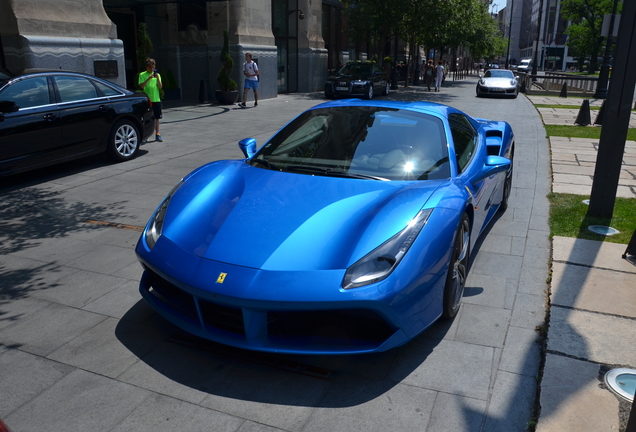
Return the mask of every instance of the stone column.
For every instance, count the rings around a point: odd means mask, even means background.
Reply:
[[[6,66],[12,73],[19,74],[28,69],[57,69],[96,74],[95,61],[110,61],[116,63],[107,79],[125,87],[126,83],[123,44],[121,40],[116,39],[116,27],[110,20],[104,10],[102,0],[61,0],[49,1],[27,0],[1,0],[0,5],[0,29]]]
[[[305,18],[299,22],[298,36],[299,64],[298,92],[307,92],[322,91],[327,77],[328,61],[328,54],[322,34],[322,2],[317,0],[298,0],[298,8],[303,11]]]

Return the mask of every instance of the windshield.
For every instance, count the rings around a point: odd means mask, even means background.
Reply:
[[[514,78],[512,71],[506,70],[487,70],[484,77],[487,78],[491,77],[494,78],[510,78],[510,79]]]
[[[8,74],[8,73],[1,70],[0,71],[0,88],[1,88],[13,77]]]
[[[446,136],[442,121],[434,116],[405,110],[364,106],[348,106],[318,109],[305,112],[278,133],[248,162],[252,165],[261,168],[315,175],[363,178],[382,180],[419,180],[448,178],[450,174]]]
[[[339,71],[340,74],[347,75],[362,75],[366,76],[370,75],[373,71],[373,64],[359,64],[353,63],[355,64],[348,64],[343,66]]]

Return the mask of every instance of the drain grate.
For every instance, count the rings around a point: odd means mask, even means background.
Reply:
[[[137,226],[118,223],[102,221],[88,219],[83,222],[85,223],[94,225],[105,226],[120,229],[130,230],[138,232],[142,232],[144,229],[144,227]]]

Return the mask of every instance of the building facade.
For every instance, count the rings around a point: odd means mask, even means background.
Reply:
[[[564,71],[575,65],[574,59],[569,54],[568,46],[566,45],[567,37],[565,33],[569,23],[561,15],[561,0],[514,0],[516,8],[517,2],[521,2],[521,18],[519,22],[518,47],[520,57],[534,59],[536,49],[538,70]],[[513,0],[508,0],[509,4]]]
[[[230,53],[235,63],[232,78],[242,87],[244,78],[241,70],[245,52],[251,52],[261,71],[259,94],[260,98],[273,98],[279,93],[319,91],[323,88],[328,68],[329,55],[323,36],[323,9],[334,6],[313,0],[185,0],[178,2],[167,0],[59,0],[52,1],[28,0],[3,0],[0,4],[0,66],[16,74],[29,69],[59,69],[79,71],[103,77],[127,88],[135,88],[137,73],[144,68],[137,59],[138,33],[139,23],[144,22],[153,47],[151,56],[156,59],[165,86],[174,87],[179,98],[189,101],[201,99],[201,90],[205,90],[205,100],[218,87],[216,77],[220,68],[220,54],[223,43],[223,30],[229,30]],[[337,41],[332,48],[341,51],[344,41]]]

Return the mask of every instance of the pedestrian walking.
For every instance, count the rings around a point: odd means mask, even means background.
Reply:
[[[424,72],[424,78],[425,84],[427,87],[428,91],[431,91],[431,85],[433,84],[435,73],[435,69],[432,60],[428,60],[428,61],[424,67],[425,71]]]
[[[259,72],[257,64],[252,60],[252,54],[248,51],[245,55],[246,62],[243,65],[243,72],[246,78],[245,79],[243,98],[241,103],[238,105],[242,108],[246,108],[246,103],[249,89],[253,90],[255,102],[254,103],[254,107],[258,107],[258,96]]]
[[[445,71],[442,60],[439,60],[437,65],[435,69],[435,91],[438,92],[444,80],[445,76]]]
[[[160,120],[162,117],[162,107],[159,89],[162,89],[162,84],[161,77],[156,68],[156,61],[150,57],[145,60],[146,71],[139,74],[138,80],[138,84],[142,90],[146,93],[151,103],[152,108],[155,120],[155,125],[156,141],[161,142],[163,141],[160,132]]]

